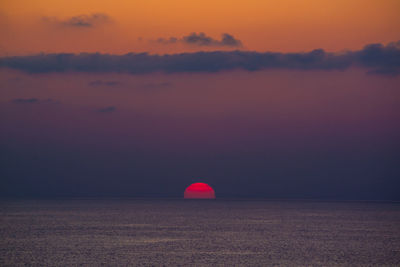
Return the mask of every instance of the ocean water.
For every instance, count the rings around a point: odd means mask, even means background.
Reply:
[[[207,201],[114,199],[110,200],[93,199],[89,200],[74,200],[0,201],[0,266],[196,266],[400,266],[400,203],[275,201],[253,201],[223,200]]]

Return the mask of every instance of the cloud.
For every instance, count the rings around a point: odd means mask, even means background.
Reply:
[[[389,43],[386,47],[381,44],[371,44],[366,46],[363,50],[358,52],[358,57],[361,63],[368,67],[373,69],[367,72],[369,74],[378,74],[395,76],[400,74],[400,41],[397,42]]]
[[[30,104],[39,102],[39,99],[35,98],[25,98],[27,99],[21,98],[16,98],[18,99],[13,99],[12,101],[13,103],[22,104]]]
[[[89,82],[89,86],[107,86],[112,87],[121,85],[122,84],[118,81],[108,81],[97,80]]]
[[[183,37],[183,41],[188,44],[193,44],[201,46],[209,46],[217,44],[219,42],[207,36],[203,33],[195,34],[197,33],[193,33],[191,34]]]
[[[105,113],[110,113],[116,111],[116,107],[112,106],[108,106],[110,107],[106,107],[99,109],[98,108],[98,112]]]
[[[233,36],[229,34],[225,33],[223,35],[222,33],[222,38],[220,42],[221,45],[230,46],[235,46],[239,47],[243,45],[242,44],[241,41],[237,39]]]
[[[392,68],[379,68],[367,72],[368,75],[381,75],[392,76],[396,76],[400,74],[400,69]]]
[[[192,33],[188,35],[181,38],[171,37],[166,39],[164,38],[158,38],[155,42],[162,44],[174,44],[180,42],[186,44],[200,46],[221,46],[238,47],[242,47],[242,42],[234,37],[234,36],[227,33],[222,34],[221,40],[217,40],[212,38],[201,32],[199,33]]]
[[[400,43],[392,43],[385,46],[381,44],[371,44],[358,51],[350,51],[338,54],[325,52],[321,48],[310,52],[300,53],[261,52],[241,51],[220,51],[187,53],[164,55],[151,55],[147,53],[131,53],[123,55],[117,55],[94,53],[68,54],[41,54],[30,56],[17,56],[0,58],[0,67],[15,69],[31,73],[70,72],[68,71],[80,72],[103,73],[109,72],[139,74],[159,72],[169,73],[190,72],[214,72],[238,69],[253,71],[269,69],[308,70],[344,70],[350,67],[359,67],[364,68],[371,73],[398,73],[400,69]]]
[[[154,41],[161,44],[173,44],[178,42],[178,39],[175,37],[171,37],[167,39],[163,38],[159,38],[156,40]]]
[[[107,15],[103,13],[93,13],[95,14],[87,15],[80,15],[71,17],[64,20],[61,20],[57,18],[53,17],[42,17],[45,22],[59,25],[67,27],[86,28],[94,27],[111,21],[110,17]]]
[[[18,99],[14,99],[10,101],[17,104],[26,104],[43,103],[51,103],[58,104],[61,102],[57,101],[56,101],[50,98],[41,100],[37,98],[16,98]]]
[[[202,33],[196,34],[198,33],[192,33],[188,36],[184,36],[182,40],[184,43],[202,46],[226,46],[239,47],[242,45],[241,41],[236,39],[231,35],[226,33],[222,34],[222,36],[221,40],[216,40],[208,36],[201,32]]]

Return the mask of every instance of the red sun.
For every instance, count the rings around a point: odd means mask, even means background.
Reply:
[[[213,188],[207,184],[205,183],[194,183],[189,186],[186,189],[184,193],[184,198],[187,199],[215,199],[215,192]]]

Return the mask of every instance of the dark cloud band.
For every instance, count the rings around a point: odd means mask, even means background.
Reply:
[[[109,72],[139,74],[158,72],[172,73],[183,72],[215,72],[227,70],[240,69],[251,71],[270,69],[315,70],[343,70],[353,66],[367,68],[369,73],[395,75],[400,74],[400,42],[389,44],[385,46],[381,44],[372,44],[365,46],[362,50],[339,53],[328,53],[323,50],[315,50],[305,53],[286,53],[238,51],[221,51],[188,53],[165,55],[153,55],[146,53],[131,53],[123,55],[117,55],[93,53],[71,54],[42,54],[30,56],[0,57],[0,67],[15,69],[31,73],[66,72]]]

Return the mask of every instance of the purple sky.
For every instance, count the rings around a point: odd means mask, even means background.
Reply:
[[[206,182],[215,188],[217,196],[227,197],[367,199],[398,199],[399,177],[398,156],[400,127],[399,86],[400,76],[392,75],[370,74],[363,68],[354,67],[344,70],[267,70],[253,71],[235,70],[212,73],[139,74],[70,72],[30,74],[16,70],[2,69],[0,73],[1,91],[1,123],[0,142],[2,162],[1,196],[158,196],[180,197],[188,184],[195,181]]]

